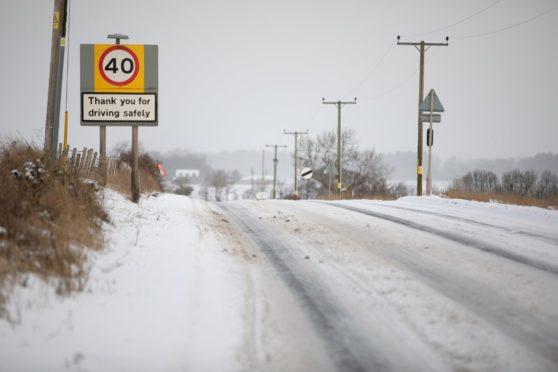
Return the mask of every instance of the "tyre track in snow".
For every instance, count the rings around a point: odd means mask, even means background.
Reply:
[[[437,228],[388,214],[351,206],[332,203],[327,203],[327,205],[378,218],[420,231],[425,232],[456,242],[463,245],[493,254],[512,261],[557,275],[558,275],[558,266],[551,264],[553,263],[546,262],[509,251],[490,243],[457,233]]]
[[[400,355],[399,361],[396,353],[389,353],[382,341],[363,333],[363,329],[356,327],[350,313],[346,313],[342,306],[335,301],[336,296],[326,284],[320,282],[320,278],[305,270],[293,256],[289,244],[277,236],[277,232],[253,215],[247,208],[234,204],[220,204],[220,208],[233,218],[242,229],[256,243],[275,269],[277,273],[299,300],[317,331],[321,335],[330,356],[337,369],[341,371],[376,371],[419,370],[440,370],[439,365],[435,362],[427,363],[425,355],[414,355],[408,350],[409,355]],[[354,286],[358,285],[353,278],[344,274],[345,280],[349,285]],[[402,325],[394,324],[394,329],[398,329]]]
[[[367,202],[360,202],[364,206],[377,206],[383,208],[387,208],[407,211],[415,213],[434,216],[475,225],[512,234],[517,234],[547,242],[553,244],[558,245],[558,239],[540,234],[536,234],[525,231],[517,230],[500,226],[462,217],[455,216],[439,212],[435,212],[412,208],[399,206],[389,205]],[[331,205],[335,205],[335,203],[331,203]]]
[[[248,233],[269,260],[281,277],[292,290],[308,311],[309,315],[318,331],[322,335],[333,361],[339,370],[348,371],[367,371],[366,364],[361,361],[352,348],[352,343],[359,344],[362,340],[352,342],[347,339],[347,330],[341,329],[334,319],[339,317],[335,305],[323,298],[320,302],[316,301],[317,293],[313,293],[312,289],[303,283],[303,279],[295,272],[291,263],[293,259],[289,254],[289,250],[268,231],[264,230],[253,218],[240,208],[223,204],[219,206],[230,216],[233,216],[240,225],[244,232]],[[373,363],[368,367],[374,370],[385,370],[385,361],[379,359],[367,361]],[[333,341],[340,340],[340,342]]]
[[[558,328],[553,320],[545,317],[540,318],[523,309],[519,309],[509,299],[505,299],[485,286],[482,282],[476,282],[468,277],[469,274],[457,272],[451,267],[435,265],[427,257],[404,250],[385,249],[383,253],[408,271],[415,274],[420,280],[438,292],[463,306],[487,321],[501,331],[541,356],[553,365],[552,370],[558,370]],[[478,242],[474,239],[468,239],[460,235],[449,233],[400,218],[358,208],[320,202],[315,204],[320,204],[338,208],[377,218],[450,240],[461,245],[465,241],[467,246]],[[338,233],[347,237],[356,243],[365,246],[366,242],[374,239],[373,234],[358,234],[352,229],[347,229],[342,221],[335,219],[335,226],[318,219],[318,224],[334,229]],[[310,217],[315,221],[318,216],[311,217],[313,213],[297,206],[291,206],[291,211],[299,215],[306,213],[306,218]],[[549,276],[555,281],[555,272],[549,270],[535,271],[539,274]],[[520,262],[526,270],[532,270],[533,266]],[[510,263],[517,264],[517,260],[511,258]],[[509,258],[504,255],[497,254],[496,257]],[[554,302],[549,299],[549,303]]]

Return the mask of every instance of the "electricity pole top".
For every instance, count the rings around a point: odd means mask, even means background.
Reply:
[[[422,167],[423,139],[423,131],[422,114],[420,110],[420,105],[422,104],[424,97],[424,57],[426,50],[433,46],[449,46],[449,37],[446,36],[446,43],[432,43],[423,41],[417,42],[400,42],[400,37],[398,34],[397,39],[397,45],[409,46],[413,46],[420,52],[420,69],[419,80],[418,123],[418,135],[417,158],[417,195],[422,196],[422,176],[423,172]]]
[[[398,34],[397,39],[397,45],[403,45],[418,46],[422,45],[427,46],[448,46],[449,44],[449,38],[450,37],[446,36],[446,42],[444,43],[433,43],[421,41],[419,42],[400,42],[400,37]]]

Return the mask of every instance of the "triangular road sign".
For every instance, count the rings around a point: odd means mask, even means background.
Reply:
[[[439,99],[434,90],[435,89],[431,89],[429,93],[421,104],[420,109],[421,112],[430,112],[431,104],[431,100],[433,100],[433,107],[432,112],[444,112],[444,109]]]

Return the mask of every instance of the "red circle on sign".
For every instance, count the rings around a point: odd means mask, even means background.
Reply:
[[[133,81],[137,77],[139,70],[139,61],[135,53],[129,48],[125,46],[120,45],[116,45],[109,48],[104,51],[99,59],[98,68],[103,79],[112,85],[119,86],[123,86],[127,85]],[[122,50],[128,53],[133,59],[136,67],[131,77],[124,81],[116,81],[112,80],[105,74],[103,66],[103,62],[105,57],[111,52],[116,50]]]

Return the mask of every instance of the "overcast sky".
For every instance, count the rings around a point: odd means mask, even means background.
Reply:
[[[159,45],[159,127],[140,129],[140,141],[146,148],[161,151],[182,148],[193,151],[213,152],[240,149],[261,149],[267,144],[285,144],[292,148],[292,138],[282,134],[282,130],[309,130],[312,135],[336,128],[337,119],[335,107],[321,104],[321,97],[331,100],[358,98],[358,103],[343,108],[343,125],[356,131],[362,148],[374,147],[381,152],[416,150],[416,123],[419,53],[412,47],[395,45],[398,33],[404,41],[442,42],[448,34],[450,47],[434,47],[426,53],[425,93],[434,88],[446,109],[441,124],[435,124],[435,155],[445,158],[512,157],[532,155],[538,152],[558,152],[558,8],[528,22],[532,18],[558,6],[557,0],[471,0],[376,1],[352,0],[234,0],[159,0],[106,0],[84,1],[70,0],[71,11],[69,81],[70,145],[98,147],[98,128],[79,126],[79,43],[107,43],[106,34],[118,32],[130,35],[130,43]],[[17,135],[43,143],[50,53],[53,1],[37,0],[0,0],[0,42],[3,47],[0,69],[1,136]],[[108,128],[108,148],[120,141],[129,141],[131,130],[127,128]]]

